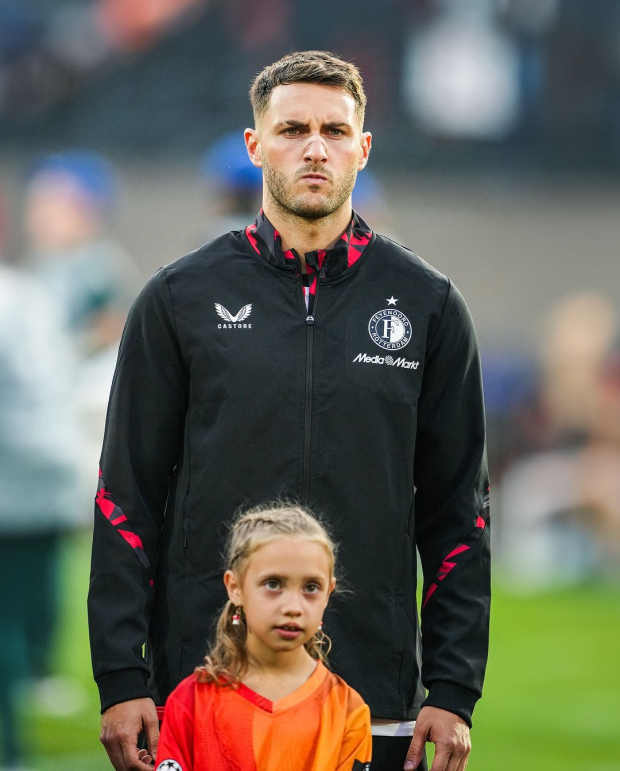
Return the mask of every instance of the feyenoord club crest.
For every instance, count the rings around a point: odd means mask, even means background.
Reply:
[[[405,314],[395,308],[388,308],[375,313],[370,320],[368,328],[370,336],[374,343],[380,347],[387,350],[398,350],[403,348],[409,343],[412,333],[410,321]]]

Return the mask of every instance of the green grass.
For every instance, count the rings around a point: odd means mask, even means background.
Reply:
[[[32,756],[29,766],[39,771],[110,771],[112,767],[98,738],[100,724],[98,694],[92,678],[89,649],[86,609],[86,601],[88,589],[91,534],[80,534],[71,538],[67,543],[64,551],[62,565],[63,590],[62,601],[62,621],[55,653],[56,673],[72,680],[85,691],[86,699],[85,707],[77,713],[66,717],[52,716],[36,712],[26,716],[28,727],[26,734],[33,739],[30,749]]]
[[[607,586],[589,586],[544,596],[516,598],[497,587],[494,592],[490,657],[484,697],[476,709],[469,771],[616,771],[620,768],[620,673],[618,658],[620,634],[620,589]],[[57,672],[78,682],[87,692],[87,703],[81,712],[68,718],[28,714],[29,735],[33,737],[31,766],[38,771],[108,771],[111,767],[98,740],[99,724],[97,693],[91,678],[86,621],[86,605],[90,537],[81,534],[67,544],[63,566],[64,584],[64,616],[57,657]]]
[[[517,599],[497,591],[494,598],[490,658],[484,697],[475,712],[474,751],[470,766],[481,771],[519,771],[539,769],[547,771],[609,771],[620,768],[620,671],[617,660],[620,631],[620,593],[610,588],[591,586],[542,597]]]

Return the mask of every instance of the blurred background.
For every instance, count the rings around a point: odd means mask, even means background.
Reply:
[[[120,334],[130,302],[149,274],[218,234],[251,223],[259,206],[261,178],[246,159],[241,130],[251,124],[248,85],[262,67],[294,49],[328,49],[360,66],[369,100],[365,127],[375,136],[370,166],[359,176],[353,204],[375,229],[401,241],[454,280],[468,300],[480,337],[487,400],[495,557],[492,641],[485,695],[475,714],[471,771],[610,771],[620,769],[620,396],[620,7],[616,0],[314,0],[0,0],[0,730],[0,770],[103,771],[110,766],[98,739],[98,701],[90,671],[85,610],[93,497],[106,404]]]

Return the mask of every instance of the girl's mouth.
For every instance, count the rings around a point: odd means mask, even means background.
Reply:
[[[283,626],[276,627],[276,631],[281,638],[285,639],[295,639],[302,634],[302,630],[299,626],[295,625],[281,625]]]

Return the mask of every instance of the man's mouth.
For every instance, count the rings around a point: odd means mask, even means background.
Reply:
[[[310,181],[321,182],[325,182],[329,179],[324,175],[317,173],[311,173],[313,172],[302,175],[301,179]]]

